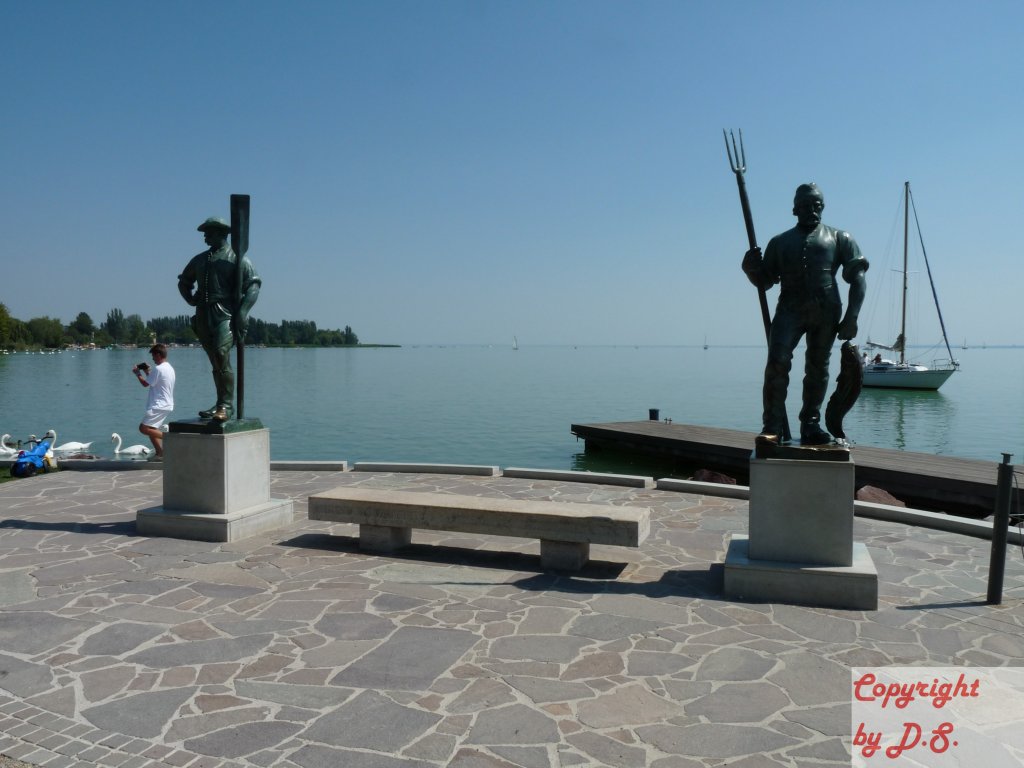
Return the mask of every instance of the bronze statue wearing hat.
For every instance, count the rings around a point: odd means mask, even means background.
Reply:
[[[258,298],[261,281],[249,259],[243,256],[240,267],[228,239],[232,227],[223,219],[210,217],[197,227],[209,248],[192,258],[178,278],[178,288],[185,301],[196,309],[192,327],[210,360],[216,392],[216,402],[210,409],[198,412],[201,418],[225,421],[232,416],[235,382],[230,356],[231,348],[237,340],[244,339],[249,313]]]
[[[815,184],[802,184],[796,190],[793,213],[798,219],[795,227],[771,239],[762,258],[760,249],[755,247],[744,255],[742,267],[750,281],[760,288],[767,289],[781,282],[777,309],[770,326],[768,355],[763,386],[763,425],[761,440],[781,442],[785,430],[785,402],[794,351],[803,336],[806,342],[805,371],[802,396],[803,406],[799,415],[801,444],[820,445],[831,442],[831,436],[820,427],[821,408],[827,388],[830,355],[835,339],[848,340],[856,336],[858,316],[866,293],[865,273],[869,266],[850,234],[823,224],[820,217],[824,208],[823,194]],[[849,285],[849,301],[844,315],[836,278],[839,273]]]

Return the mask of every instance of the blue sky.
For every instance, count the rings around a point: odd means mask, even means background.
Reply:
[[[886,261],[904,181],[910,179],[949,331],[957,343],[1024,343],[1020,313],[1021,124],[1019,35],[1024,26],[1024,5],[1017,0],[981,2],[631,2],[378,0],[374,2],[0,2],[4,91],[0,301],[20,320],[48,314],[66,323],[85,310],[99,323],[113,306],[145,318],[186,313],[175,279],[189,258],[204,247],[196,226],[209,215],[227,216],[230,193],[252,195],[251,256],[265,283],[253,315],[268,320],[309,319],[326,328],[353,327],[363,341],[400,344],[475,343],[592,344],[755,344],[764,341],[755,292],[738,269],[746,242],[734,179],[723,151],[722,128],[743,128],[747,154],[747,180],[759,242],[793,225],[792,194],[798,183],[814,180],[825,190],[825,222],[851,231],[872,264],[859,340],[889,337]],[[923,305],[917,342],[937,338]]]

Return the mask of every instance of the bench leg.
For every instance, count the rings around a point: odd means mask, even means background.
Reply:
[[[589,543],[567,542],[541,539],[540,544],[541,564],[544,569],[563,570],[568,570],[572,571],[579,570],[589,562],[590,547]]]
[[[362,550],[379,553],[389,553],[411,543],[411,527],[396,527],[361,524],[359,528],[359,546]]]

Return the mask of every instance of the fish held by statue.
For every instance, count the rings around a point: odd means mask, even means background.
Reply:
[[[840,369],[835,390],[830,398],[825,411],[825,423],[828,430],[837,440],[846,440],[842,422],[844,418],[856,401],[862,389],[864,374],[864,365],[857,346],[848,341],[843,342],[840,353]]]

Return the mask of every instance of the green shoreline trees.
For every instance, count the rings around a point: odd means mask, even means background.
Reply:
[[[197,341],[188,315],[154,318],[145,323],[139,314],[124,315],[122,309],[114,308],[109,311],[105,320],[97,326],[87,313],[81,311],[72,322],[65,326],[59,319],[45,316],[24,321],[11,317],[6,306],[0,302],[0,349],[17,350],[37,347],[52,348],[94,344],[99,347],[128,344],[147,346],[155,340],[170,344],[191,344]],[[282,320],[279,324],[251,318],[247,330],[246,345],[287,346],[354,346],[360,343],[357,335],[349,325],[342,330],[319,329],[312,320]]]

